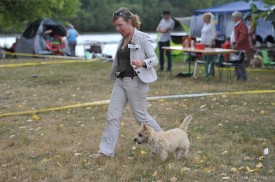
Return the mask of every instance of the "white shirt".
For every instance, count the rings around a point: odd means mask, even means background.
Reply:
[[[236,42],[235,41],[234,28],[230,36],[230,41],[232,45]],[[241,21],[240,19],[239,21],[234,24],[234,27],[238,26]]]
[[[230,40],[232,46],[235,42],[234,30],[233,30],[230,36]]]
[[[162,18],[158,26],[162,29],[166,29],[168,28],[171,30],[165,33],[160,33],[160,36],[159,41],[162,42],[166,42],[170,40],[171,38],[171,32],[173,31],[175,23],[173,19],[171,18],[170,18],[167,20],[166,20],[163,18]]]
[[[210,45],[212,40],[215,38],[216,34],[216,29],[214,24],[210,23],[207,24],[205,23],[201,31],[201,43],[205,44],[206,45]]]

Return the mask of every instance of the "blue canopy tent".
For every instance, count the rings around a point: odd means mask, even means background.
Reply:
[[[203,14],[209,12],[216,16],[215,17],[217,22],[216,26],[217,30],[217,34],[222,34],[226,36],[227,38],[232,32],[234,27],[234,23],[232,19],[232,14],[234,11],[238,11],[242,13],[244,14],[242,15],[249,14],[251,11],[251,4],[253,4],[261,11],[269,10],[272,7],[269,7],[264,3],[261,1],[251,1],[247,2],[241,1],[236,1],[230,3],[224,4],[209,8],[195,10],[193,13],[190,30],[190,35],[197,37],[201,37],[201,30],[203,26],[203,22],[202,17]],[[259,19],[257,23],[257,25],[256,29],[257,35],[259,35],[263,38],[264,38],[269,35],[275,36],[274,35],[274,28],[271,21],[268,21],[263,19]]]

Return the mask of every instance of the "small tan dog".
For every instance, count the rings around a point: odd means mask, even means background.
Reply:
[[[139,144],[146,143],[150,148],[153,154],[159,155],[162,160],[164,161],[166,160],[168,156],[168,152],[169,152],[173,153],[175,158],[180,159],[183,153],[185,158],[186,157],[189,149],[189,140],[186,132],[189,124],[192,120],[193,119],[191,115],[188,115],[184,120],[182,124],[177,128],[166,131],[164,131],[156,132],[155,130],[144,124],[139,128],[137,135],[134,139],[135,142]]]

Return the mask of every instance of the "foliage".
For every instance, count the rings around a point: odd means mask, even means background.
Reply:
[[[203,0],[205,1],[197,0],[149,0],[151,1],[143,0],[46,0],[2,0],[0,3],[0,29],[7,32],[16,31],[21,31],[25,28],[26,24],[40,18],[52,18],[62,22],[70,22],[77,28],[79,32],[112,32],[116,30],[113,27],[111,19],[114,12],[121,7],[126,7],[131,10],[134,14],[138,14],[141,20],[141,29],[144,31],[154,31],[161,18],[161,12],[164,10],[169,10],[174,17],[182,17],[191,16],[194,10],[202,8],[206,8],[234,1],[235,0]],[[252,18],[256,19],[259,17],[264,17],[267,12],[259,14],[256,9]],[[270,4],[275,4],[275,0],[261,0],[265,3]]]
[[[160,0],[118,0],[81,0],[82,5],[81,10],[78,14],[77,18],[73,18],[69,20],[81,31],[84,32],[108,32],[115,31],[112,24],[111,17],[114,12],[121,7],[126,7],[134,13],[139,15],[142,24],[140,29],[147,31],[154,31],[159,22],[161,18],[161,12],[164,10],[169,10],[172,14],[172,16],[177,17],[191,16],[194,10],[200,8],[204,8],[213,6],[219,4],[234,1],[232,0],[221,0],[217,3],[216,1],[212,0],[207,0],[203,1],[199,0]]]
[[[259,11],[259,10],[255,4],[251,4],[251,13],[250,11],[251,21],[252,27],[256,27],[257,23],[257,20],[260,18],[265,18],[270,11],[271,11],[273,10]],[[270,5],[274,5],[275,4],[275,0],[262,0],[263,3],[267,4],[266,8],[268,8]],[[248,0],[244,0],[242,1],[248,2]]]
[[[0,1],[0,26],[2,30],[8,31],[12,30],[14,31],[18,30],[22,30],[22,28],[25,28],[26,24],[35,20],[42,18],[51,18],[56,19],[60,21],[65,20],[76,15],[79,10],[80,4],[79,0],[47,0],[49,1],[41,0],[6,0],[4,1]]]
[[[264,3],[272,5],[273,4],[275,4],[275,0],[262,0]]]

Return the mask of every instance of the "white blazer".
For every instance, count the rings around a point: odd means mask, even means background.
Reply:
[[[139,78],[142,82],[149,83],[153,82],[157,80],[157,75],[154,66],[158,65],[159,61],[152,44],[151,39],[148,34],[145,33],[140,31],[135,28],[134,31],[133,37],[131,42],[135,42],[132,44],[127,46],[130,47],[130,61],[137,59],[143,60],[147,66],[147,68],[141,67],[137,69],[135,67],[134,69],[137,74]],[[111,75],[111,79],[113,80],[117,79],[115,74],[118,70],[118,62],[117,55],[116,55],[113,62],[112,67]],[[123,41],[123,37],[119,42],[118,46],[117,51],[121,45]]]

